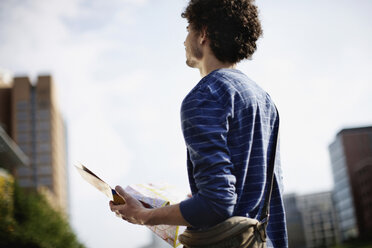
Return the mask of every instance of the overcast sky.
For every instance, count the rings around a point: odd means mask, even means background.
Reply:
[[[57,86],[60,108],[68,127],[68,137],[71,222],[81,241],[91,248],[110,247],[122,247],[137,248],[150,242],[150,235],[146,228],[125,223],[110,213],[105,196],[83,181],[72,166],[77,160],[85,164],[113,186],[147,182],[167,182],[184,191],[188,190],[186,170],[186,150],[181,131],[179,110],[183,98],[200,79],[199,72],[186,66],[183,42],[186,35],[186,21],[179,16],[186,5],[186,0],[116,0],[112,1],[92,0],[26,0],[22,1],[0,0],[0,70],[5,79],[15,75],[28,75],[34,81],[39,74],[51,74]],[[371,77],[372,53],[372,2],[367,0],[296,1],[292,0],[273,1],[263,0],[258,2],[264,31],[264,35],[252,60],[241,63],[238,68],[268,91],[276,103],[281,115],[281,156],[286,193],[308,193],[332,189],[333,185],[328,152],[328,146],[341,128],[372,125],[372,86]]]

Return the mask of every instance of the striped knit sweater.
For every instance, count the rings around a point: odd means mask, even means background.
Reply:
[[[187,165],[192,197],[180,203],[181,214],[195,228],[203,229],[214,225],[232,216],[244,216],[257,219],[263,204],[266,191],[266,173],[271,151],[275,146],[273,140],[274,128],[278,123],[278,117],[275,106],[268,94],[241,72],[235,69],[218,69],[205,76],[191,91],[184,99],[181,109],[181,116],[182,128],[187,148]],[[282,178],[281,173],[279,151],[277,151],[274,182],[270,208],[270,217],[268,227],[268,247],[288,247],[284,208],[282,200]]]

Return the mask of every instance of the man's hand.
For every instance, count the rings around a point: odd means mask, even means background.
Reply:
[[[163,207],[155,208],[145,208],[142,203],[137,200],[129,194],[124,191],[120,186],[116,186],[115,189],[118,194],[123,197],[126,202],[125,204],[116,205],[110,200],[110,205],[111,211],[116,213],[120,218],[134,224],[147,225],[158,225],[162,224],[171,225],[176,225],[191,226],[183,217],[180,211],[179,204],[171,205]]]
[[[136,199],[126,192],[119,186],[116,186],[115,189],[119,196],[120,196],[124,199],[126,203],[125,204],[115,205],[112,200],[109,202],[111,211],[116,213],[118,217],[122,218],[122,219],[134,224],[138,224],[142,225],[146,224],[148,213],[147,209]]]

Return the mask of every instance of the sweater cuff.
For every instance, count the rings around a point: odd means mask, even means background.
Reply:
[[[213,210],[213,208],[206,199],[199,194],[195,194],[190,198],[180,202],[180,210],[182,215],[185,220],[195,228],[207,228],[217,224],[224,220],[224,219]]]

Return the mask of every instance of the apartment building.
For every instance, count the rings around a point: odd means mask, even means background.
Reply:
[[[52,77],[49,74],[44,76],[39,76],[34,84],[30,81],[28,77],[15,77],[11,84],[0,83],[0,122],[1,126],[27,156],[29,159],[29,166],[16,168],[13,173],[21,187],[34,189],[43,188],[49,189],[54,198],[54,200],[63,211],[67,212],[68,200],[67,192],[66,151],[66,135],[65,126],[58,105],[55,88]]]

